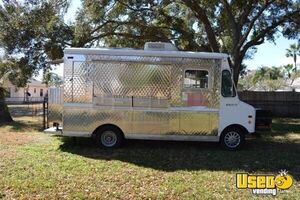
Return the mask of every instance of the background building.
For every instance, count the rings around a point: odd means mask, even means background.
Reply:
[[[36,102],[43,101],[44,97],[48,94],[48,88],[45,84],[40,81],[34,79],[30,79],[26,87],[22,88],[18,88],[9,82],[5,84],[5,87],[8,93],[7,92],[6,98],[6,102]]]

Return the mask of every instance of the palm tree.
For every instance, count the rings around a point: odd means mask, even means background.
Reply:
[[[269,73],[271,81],[272,80],[277,80],[278,78],[282,78],[283,76],[281,69],[281,68],[273,66],[272,68],[269,68]]]
[[[294,65],[295,74],[297,74],[297,55],[300,55],[300,44],[296,45],[298,44],[291,44],[289,49],[286,49],[287,53],[286,51],[286,57],[293,57]]]
[[[291,78],[291,72],[293,68],[293,65],[291,64],[286,64],[288,65],[284,65],[283,67],[287,74],[289,79]]]
[[[252,79],[252,83],[255,84],[258,82],[263,80],[267,74],[268,70],[268,68],[263,66],[258,69],[256,71]]]

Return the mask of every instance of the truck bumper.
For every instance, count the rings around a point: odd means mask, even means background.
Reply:
[[[258,131],[267,131],[271,130],[272,120],[272,115],[271,111],[267,110],[257,109],[256,112],[256,117],[255,130]]]

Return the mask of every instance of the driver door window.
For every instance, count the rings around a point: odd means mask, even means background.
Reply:
[[[223,70],[222,73],[222,81],[221,92],[223,97],[232,97],[236,96],[236,92],[234,87],[232,78],[231,73],[229,70]]]

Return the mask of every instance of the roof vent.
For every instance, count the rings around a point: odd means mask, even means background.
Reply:
[[[174,45],[170,43],[158,42],[146,42],[144,46],[144,50],[149,51],[178,51],[178,50]]]

